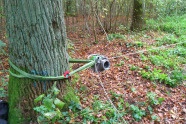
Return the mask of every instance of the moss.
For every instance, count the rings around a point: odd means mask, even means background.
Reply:
[[[9,122],[8,120],[9,124],[18,124],[23,123],[25,119],[21,113],[20,109],[14,108],[11,110],[10,109],[9,116]]]
[[[10,75],[9,82],[8,90],[9,94],[8,98],[9,106],[9,122],[10,124],[12,123],[16,124],[19,123],[24,120],[24,118],[21,114],[20,107],[18,104],[18,103],[20,100],[21,96],[20,92],[21,88],[21,84],[20,82],[21,80],[14,77]],[[15,70],[14,73],[16,73]],[[11,71],[13,71],[12,69]]]
[[[32,82],[32,80],[28,79],[24,79],[16,78],[10,75],[9,78],[8,92],[9,94],[8,98],[9,108],[9,118],[8,120],[10,124],[18,124],[22,123],[26,121],[28,122],[28,118],[30,115],[30,113],[28,112],[30,109],[29,102],[26,102],[26,98],[28,98],[28,94],[29,94],[28,88]],[[20,74],[13,69],[11,69],[12,72],[16,74]],[[28,111],[25,111],[26,110]]]

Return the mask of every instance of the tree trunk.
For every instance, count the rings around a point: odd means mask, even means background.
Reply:
[[[132,23],[131,26],[131,30],[137,30],[141,29],[144,22],[143,23],[142,13],[143,15],[142,6],[142,0],[134,0],[133,15]]]
[[[97,40],[96,24],[95,23],[96,23],[95,18],[96,17],[95,12],[96,12],[96,7],[95,6],[97,6],[95,4],[97,4],[97,3],[95,3],[91,0],[89,1],[89,3],[91,7],[91,13],[90,14],[91,14],[91,19],[93,24],[92,26],[93,26],[93,34],[94,34],[94,43],[97,43],[98,41]],[[95,5],[95,6],[94,6]]]
[[[19,68],[23,70],[28,73],[34,72],[38,75],[53,76],[60,76],[69,70],[68,56],[67,52],[66,37],[66,31],[64,19],[63,9],[61,0],[44,0],[40,1],[32,0],[5,0],[6,9],[7,29],[8,40],[9,42],[9,48],[10,60]],[[9,113],[9,123],[12,124],[28,123],[36,118],[33,110],[34,104],[34,99],[42,93],[46,93],[49,88],[53,85],[53,81],[36,81],[26,78],[22,79],[14,77],[10,75],[9,80],[9,84],[8,89],[9,95],[8,99],[10,108]],[[72,101],[78,102],[69,83],[69,80],[57,80],[57,86],[61,91],[59,97],[66,103],[66,107]],[[17,73],[14,69],[10,68],[12,72]]]
[[[76,17],[78,17],[79,13],[79,0],[76,0],[75,3],[75,9]]]
[[[145,19],[146,11],[146,0],[143,0],[142,8],[143,12],[143,14],[142,18]]]
[[[72,4],[71,6],[72,2],[71,0],[67,0],[67,5],[66,3],[67,7],[67,13],[70,14],[71,14],[71,10],[72,6],[71,8]]]
[[[4,0],[0,0],[0,27],[1,25],[0,30],[0,40],[4,39],[3,38],[4,35],[5,37],[5,19],[4,15],[5,13],[4,12],[5,8],[4,3],[5,1]]]

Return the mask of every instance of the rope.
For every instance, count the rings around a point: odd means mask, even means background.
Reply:
[[[127,124],[127,123],[124,118],[123,118],[121,114],[117,109],[109,97],[107,92],[106,91],[102,81],[99,75],[99,72],[98,74],[98,78],[101,85],[108,100],[111,104],[115,110],[118,114],[125,124]],[[95,68],[97,73],[97,68],[95,63]]]
[[[155,47],[151,49],[138,51],[139,52],[130,53],[119,56],[111,57],[107,59],[114,59],[126,56],[136,54],[141,53],[152,50],[165,48],[171,46],[179,44],[186,43],[186,41],[178,43],[177,43],[164,46],[159,47]]]
[[[110,44],[110,39],[109,39],[107,34],[99,18],[99,17],[95,11],[95,14],[99,23],[105,34],[107,38],[107,42],[108,40]]]

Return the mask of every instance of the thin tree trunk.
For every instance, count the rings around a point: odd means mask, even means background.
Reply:
[[[116,14],[115,19],[113,20],[113,23],[114,23],[114,27],[112,31],[116,31],[117,25],[116,24],[120,24],[120,22],[118,20],[120,20],[120,19],[118,19],[121,12],[122,12],[122,6],[124,5],[121,3],[121,1],[119,1],[119,6],[118,8],[117,11],[116,11],[117,13],[115,13]],[[125,20],[122,20],[122,21],[125,21]],[[121,4],[121,5],[120,5]],[[118,22],[117,21],[118,21]]]
[[[28,73],[35,71],[37,75],[43,75],[44,71],[47,76],[60,76],[69,70],[68,61],[67,47],[66,42],[66,32],[64,18],[63,14],[62,1],[60,0],[51,1],[51,0],[34,1],[26,0],[6,0],[7,33],[8,36],[10,60],[19,68]],[[33,113],[34,99],[41,94],[46,92],[53,84],[53,81],[48,81],[44,83],[40,81],[37,82],[27,78],[23,79],[17,78],[10,75],[9,80],[9,85],[8,89],[9,95],[8,99],[10,108],[9,113],[9,123],[12,124],[29,123],[30,120],[34,120],[36,115]],[[64,80],[57,80],[57,86],[61,91],[59,96],[63,101],[67,103],[66,106],[71,101],[77,101],[73,93],[73,91],[68,82]],[[14,73],[18,73],[14,69],[10,68]],[[69,100],[67,96],[70,96]]]
[[[143,24],[142,13],[143,15],[142,6],[142,1],[140,0],[134,0],[133,16],[131,27],[131,31],[132,30],[136,29],[135,30],[141,29],[141,28]]]
[[[95,14],[96,10],[94,9],[97,7],[94,7],[94,2],[91,0],[89,1],[91,8],[91,16],[92,14],[91,18],[93,23],[93,29],[94,39],[94,43],[97,43],[98,42],[97,39],[96,24],[94,23],[96,23],[95,19],[96,15]],[[97,3],[96,2],[96,4],[97,4]]]
[[[0,40],[4,38],[3,37],[5,34],[4,35],[5,31],[5,16],[4,18],[5,12],[4,13],[5,8],[4,4],[5,6],[4,2],[6,2],[4,0],[0,0]]]
[[[78,17],[79,13],[79,0],[76,0],[75,3],[75,9],[76,17]]]
[[[83,2],[82,12],[83,10],[83,15],[84,19],[83,17],[85,24],[85,31],[87,29],[89,32],[90,35],[90,29],[89,29],[87,15],[85,5],[85,0]]]
[[[142,16],[144,20],[146,12],[146,0],[143,0],[143,8],[142,6],[143,12],[143,16]]]
[[[110,20],[109,25],[109,29],[107,30],[111,30],[112,28],[112,11],[113,5],[115,1],[116,0],[113,0],[110,4],[110,6],[109,11],[110,9],[109,18]]]

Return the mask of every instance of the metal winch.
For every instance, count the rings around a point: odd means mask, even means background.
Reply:
[[[108,58],[103,55],[94,55],[89,59],[91,60],[95,60],[95,65],[91,67],[92,70],[97,73],[100,72],[105,71],[103,70],[108,70],[110,67],[110,61],[109,63]]]

